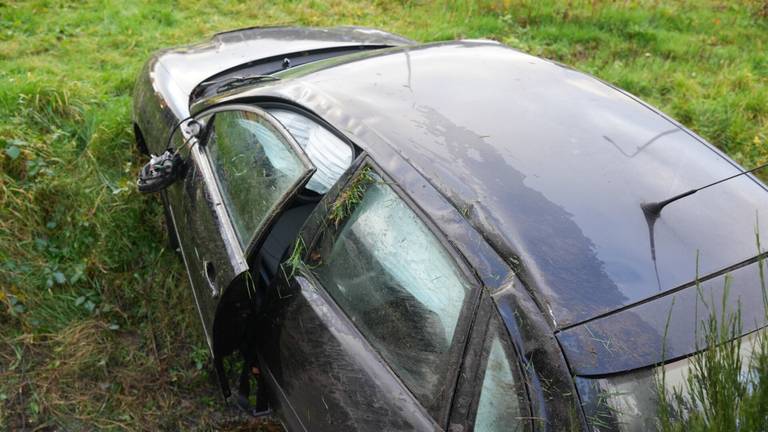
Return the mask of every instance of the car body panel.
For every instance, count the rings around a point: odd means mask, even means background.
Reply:
[[[492,294],[493,301],[500,316],[520,357],[519,361],[525,374],[532,411],[532,417],[536,419],[547,419],[545,423],[535,422],[538,430],[588,430],[582,423],[579,406],[580,402],[573,382],[568,362],[559,347],[550,324],[520,279],[512,276],[503,287]]]
[[[333,300],[312,273],[312,265],[308,265],[291,276],[292,270],[284,270],[267,293],[263,327],[270,330],[263,333],[258,348],[274,384],[279,413],[289,426],[298,430],[326,431],[347,430],[410,430],[429,431],[442,429],[431,413],[424,408]],[[362,155],[316,207],[302,229],[301,237],[309,252],[313,245],[313,239],[327,226],[328,210],[350,180],[364,164],[370,164],[370,159]]]
[[[453,42],[391,49],[336,58],[281,73],[283,80],[239,93],[237,97],[275,96],[294,101],[326,118],[343,106],[345,115],[332,124],[345,133],[366,128],[418,170],[471,221],[498,252],[515,264],[523,282],[531,289],[556,328],[564,328],[657,295],[755,256],[756,212],[768,213],[768,190],[752,175],[737,178],[668,206],[651,227],[640,206],[740,172],[736,163],[689,131],[630,96],[578,71],[489,42]],[[362,140],[363,149],[374,152],[373,144]],[[768,233],[766,218],[761,219],[759,229]],[[223,97],[210,101],[217,104],[227,99]]]
[[[420,404],[358,331],[311,274],[310,266],[306,273],[293,278],[281,278],[269,292],[272,298],[267,301],[265,315],[270,321],[263,326],[270,329],[263,334],[266,340],[259,343],[259,349],[267,365],[280,365],[280,369],[271,372],[279,393],[281,415],[293,418],[287,422],[313,430],[342,430],[346,428],[365,430],[380,428],[387,430],[431,430],[440,428],[440,424],[447,421],[449,404],[429,414]],[[425,215],[438,216],[438,219],[427,218],[439,228],[446,227],[450,232],[459,233],[449,245],[472,266],[476,265],[476,277],[487,282],[489,286],[498,287],[507,282],[495,276],[504,265],[491,249],[480,247],[482,240],[452,206],[430,185],[424,182],[410,165],[400,163],[393,166],[399,177],[411,180],[397,184],[413,199]],[[313,239],[327,223],[327,210],[349,180],[350,173],[337,183],[313,212],[302,230],[303,241],[311,251]],[[578,411],[578,401],[572,388],[569,394],[546,404],[553,412]],[[544,430],[558,430],[559,420],[553,420]],[[471,314],[464,319],[463,331],[468,333],[471,326],[465,321],[472,318]],[[388,175],[386,161],[376,169]],[[332,360],[311,355],[318,352],[326,353]],[[560,379],[568,381],[568,369],[560,369],[565,375]],[[319,397],[326,401],[321,406],[316,403]],[[367,389],[378,389],[371,394]],[[441,399],[446,404],[451,399]],[[360,412],[361,405],[367,408]],[[326,404],[331,408],[324,411]]]
[[[289,285],[283,286],[282,297],[273,305],[275,311],[270,314],[269,331],[264,333],[265,338],[260,343],[260,351],[272,379],[280,390],[281,417],[298,430],[317,431],[362,430],[413,430],[426,431],[440,429],[432,418],[420,405],[332,301],[305,276],[300,275]],[[319,351],[327,354],[318,357]]]
[[[226,240],[226,222],[217,210],[220,206],[209,190],[211,184],[206,182],[199,166],[195,164],[189,167],[184,180],[173,185],[167,189],[166,196],[175,231],[179,242],[179,246],[190,280],[197,308],[201,318],[209,347],[213,347],[212,331],[215,319],[215,312],[220,294],[230,283],[248,268],[241,251],[232,249],[239,246]],[[206,274],[206,265],[208,261],[216,269],[216,281],[210,281]]]
[[[272,123],[273,127],[286,137],[287,150],[293,152],[303,167],[303,171],[285,194],[284,198],[274,203],[272,208],[250,239],[244,239],[246,246],[241,246],[233,226],[214,172],[215,168],[208,152],[210,132],[203,137],[187,151],[188,155],[185,177],[169,189],[166,195],[174,222],[182,220],[175,227],[181,252],[189,273],[195,299],[203,321],[207,339],[213,353],[217,354],[215,335],[216,318],[222,297],[227,295],[228,288],[249,269],[246,258],[251,248],[259,245],[272,220],[284,207],[288,198],[307,182],[315,170],[301,148],[279,122],[265,111],[255,107],[233,104],[226,107],[212,109],[197,119],[204,121],[221,111],[247,112],[252,115],[259,116]],[[242,283],[250,284],[249,280]]]
[[[172,99],[182,104],[178,108],[183,115],[188,109],[189,103],[188,96],[199,83],[225,70],[259,59],[299,52],[335,47],[366,45],[400,45],[413,43],[407,39],[378,30],[360,27],[308,28],[284,27],[263,27],[220,33],[207,42],[169,50],[162,53],[157,59],[157,67],[173,78],[176,88],[168,87],[171,93],[178,91],[187,96],[187,100]]]
[[[699,281],[677,291],[560,332],[557,337],[568,358],[573,374],[586,376],[615,374],[678,359],[705,347],[707,333],[701,329],[701,322],[713,315],[719,317],[740,315],[742,325],[735,336],[742,336],[764,327],[768,319],[762,288],[766,290],[765,283],[761,281],[760,260],[751,263],[712,278]]]

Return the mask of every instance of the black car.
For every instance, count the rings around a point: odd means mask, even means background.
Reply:
[[[707,298],[720,299],[728,279],[728,311],[741,307],[744,336],[765,325],[759,270],[763,256],[755,244],[755,230],[768,233],[768,198],[765,184],[746,174],[674,201],[662,210],[659,201],[743,171],[735,162],[686,128],[626,92],[557,63],[528,55],[492,41],[474,40],[421,44],[376,29],[354,28],[248,28],[219,34],[206,43],[162,51],[151,57],[137,80],[134,98],[134,126],[139,150],[156,155],[138,181],[143,190],[161,190],[171,236],[182,254],[225,397],[231,394],[223,359],[238,352],[245,360],[235,399],[246,407],[251,373],[259,372],[258,409],[270,409],[287,429],[315,431],[466,430],[646,430],[654,427],[657,399],[653,377],[662,361],[672,383],[684,376],[686,362],[702,345],[694,313]]]

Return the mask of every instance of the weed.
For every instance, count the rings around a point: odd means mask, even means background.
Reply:
[[[764,329],[751,336],[752,341],[739,337],[742,333],[740,307],[734,312],[727,312],[729,278],[726,278],[720,305],[721,315],[717,315],[716,308],[711,308],[711,313],[700,323],[706,348],[690,359],[685,381],[681,387],[668,388],[664,367],[657,382],[657,391],[659,398],[658,416],[661,430],[665,432],[734,431],[768,431],[768,417],[765,411],[768,401],[768,339]],[[764,268],[764,263],[761,258],[758,263],[766,317],[768,319],[768,306]],[[763,253],[758,233],[756,237],[759,255]],[[751,345],[744,347],[745,342]]]
[[[306,247],[303,238],[299,236],[288,259],[287,259],[283,265],[282,270],[286,279],[291,279],[299,270],[303,264]],[[290,270],[286,275],[285,271],[285,266]]]
[[[339,195],[333,203],[329,212],[329,220],[337,227],[348,217],[349,217],[362,200],[368,186],[374,182],[374,176],[370,167],[367,166],[362,169],[352,181]]]

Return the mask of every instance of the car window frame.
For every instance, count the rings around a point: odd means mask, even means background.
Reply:
[[[210,152],[209,147],[215,116],[221,113],[243,111],[252,113],[266,120],[285,140],[306,169],[301,178],[293,184],[269,210],[262,221],[250,235],[248,241],[243,248],[238,238],[236,244],[245,260],[258,250],[274,222],[284,210],[286,206],[306,184],[315,172],[316,168],[306,154],[303,148],[298,144],[293,136],[274,116],[257,104],[249,104],[241,102],[214,106],[195,115],[199,120],[205,118],[203,137],[198,141],[206,160],[212,171],[211,181],[215,186],[219,195],[223,197],[222,185],[215,173],[216,164]],[[227,222],[234,233],[235,230],[234,223],[232,217],[232,211],[222,199],[222,207],[227,216]]]
[[[344,192],[366,167],[374,171],[393,191],[427,228],[456,266],[459,273],[466,283],[467,293],[459,315],[448,355],[449,363],[445,370],[444,382],[435,397],[433,406],[427,406],[416,396],[391,366],[378,349],[357,327],[346,312],[311,271],[314,262],[310,259],[327,228],[330,206],[322,212],[323,223],[316,224],[314,231],[308,236],[311,240],[306,244],[306,255],[303,261],[305,267],[298,272],[304,277],[311,279],[338,313],[344,317],[376,354],[381,362],[401,385],[432,417],[442,427],[446,427],[459,372],[463,362],[464,350],[469,340],[470,332],[477,312],[483,285],[470,263],[437,226],[434,222],[413,200],[400,185],[396,182],[366,153],[362,153],[352,165],[354,171],[340,181],[325,197],[331,202],[339,195]],[[332,233],[337,233],[338,227]]]
[[[277,109],[290,111],[303,116],[313,121],[324,128],[350,147],[352,151],[352,163],[349,168],[353,167],[358,156],[362,153],[358,146],[344,134],[339,131],[332,125],[324,119],[306,108],[289,102],[278,99],[270,99],[256,102],[256,105],[268,112],[273,109]]]
[[[492,348],[492,344],[494,336],[498,337],[506,358],[510,363],[513,375],[516,380],[515,384],[521,387],[522,396],[527,415],[521,416],[528,421],[523,426],[523,432],[530,432],[534,430],[533,417],[533,409],[527,375],[518,350],[510,337],[508,331],[493,302],[489,298],[490,310],[487,315],[482,338],[477,343],[478,352],[476,352],[475,366],[471,400],[466,414],[466,425],[474,430],[478,408],[483,389],[483,384],[488,368],[488,362]]]

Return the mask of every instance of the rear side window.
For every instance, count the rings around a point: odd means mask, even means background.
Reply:
[[[414,394],[428,407],[439,393],[449,362],[449,351],[453,343],[460,314],[467,297],[469,287],[456,263],[428,227],[391,187],[366,168],[338,199],[351,201],[347,203],[337,201],[332,210],[333,235],[324,235],[315,253],[319,254],[320,265],[314,271],[320,282],[363,334]]]
[[[517,360],[510,347],[504,341],[500,327],[495,321],[484,351],[485,365],[482,375],[482,383],[476,409],[474,432],[527,431],[530,424],[530,416],[525,388],[521,380],[521,375]]]

